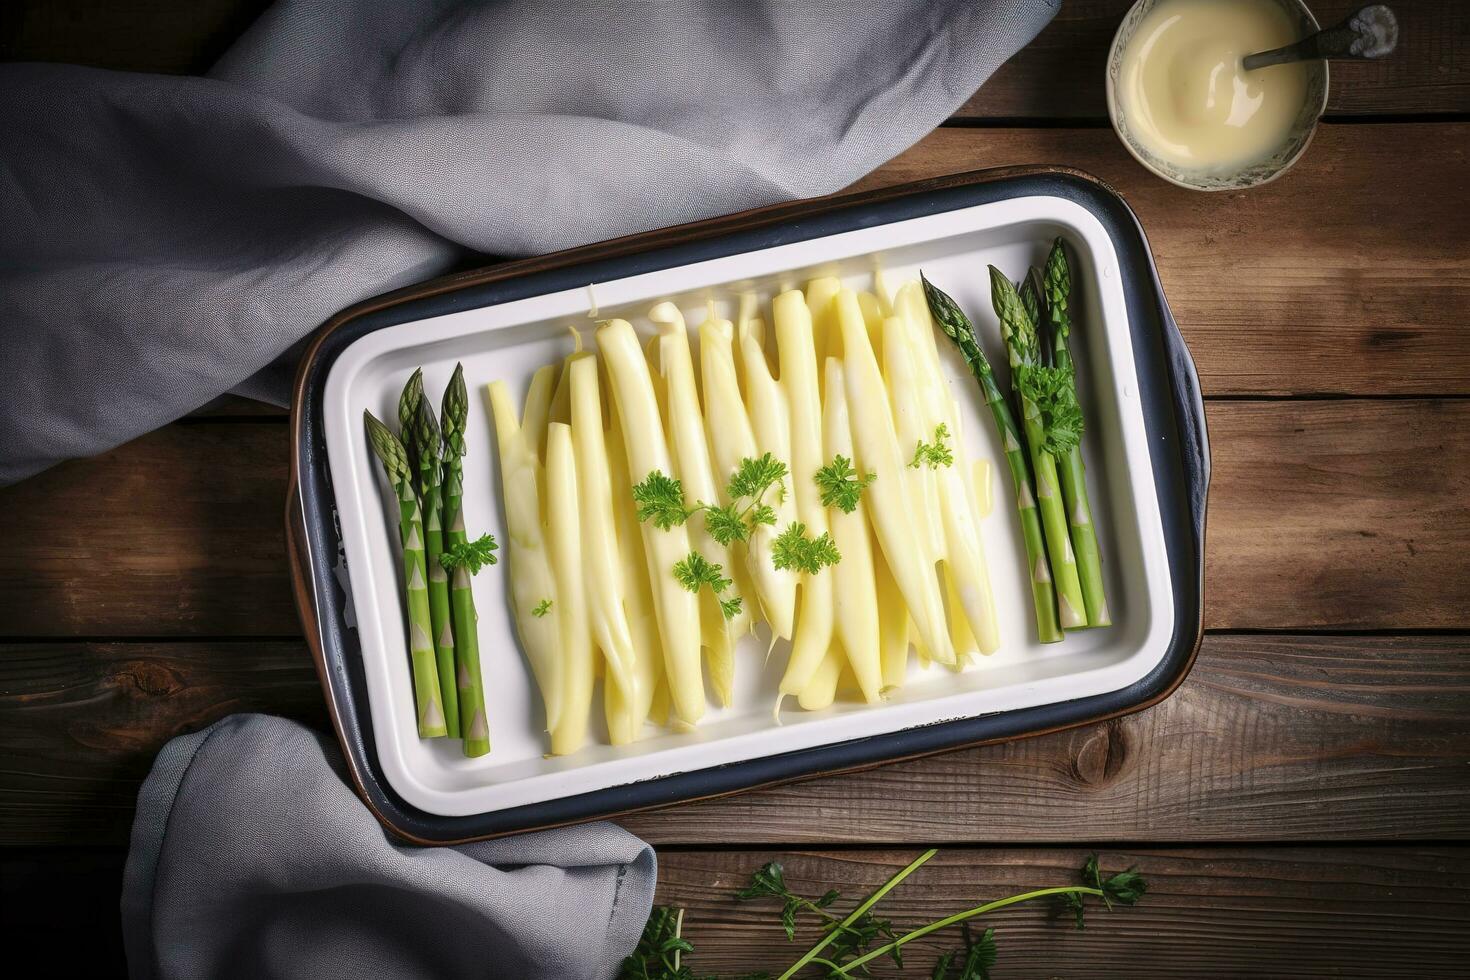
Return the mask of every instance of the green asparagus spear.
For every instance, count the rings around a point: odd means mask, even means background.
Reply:
[[[996,381],[992,368],[979,344],[972,324],[949,295],[921,276],[932,317],[958,349],[978,382],[998,429],[1012,478],[1025,547],[1040,640],[1045,644],[1063,639],[1058,625],[1055,592],[1044,542],[1031,475],[1018,428],[1010,408]]]
[[[1089,626],[1096,627],[1111,625],[1110,614],[1104,588],[1100,557],[1085,479],[1085,469],[1079,442],[1059,458],[1061,486],[1067,512]],[[1048,256],[1044,279],[1033,269],[1031,278],[1041,280],[1041,303],[1050,327],[1050,343],[1052,363],[1057,368],[1066,372],[1073,402],[1077,399],[1074,361],[1071,356],[1069,341],[1071,322],[1069,309],[1070,271],[1063,240],[1058,236]]]
[[[413,435],[418,404],[423,392],[422,369],[415,369],[402,390],[397,408],[399,426],[398,433],[406,453],[407,462],[410,473],[418,473],[419,465]]]
[[[460,725],[453,628],[451,622],[449,579],[440,559],[444,549],[441,483],[442,437],[433,407],[421,390],[412,430],[412,445],[419,463],[419,491],[424,514],[425,557],[428,568],[428,591],[437,667],[448,737],[460,738]]]
[[[419,736],[424,738],[445,736],[446,727],[430,632],[431,626],[420,510],[407,463],[407,453],[402,443],[387,427],[369,412],[364,412],[364,419],[369,443],[381,461],[399,502],[400,523],[410,656]]]
[[[1037,503],[1055,581],[1059,623],[1064,630],[1087,626],[1087,618],[1064,506],[1060,494],[1058,469],[1049,439],[1055,437],[1044,425],[1038,399],[1044,393],[1053,394],[1057,377],[1042,362],[1036,324],[1028,317],[1015,287],[999,270],[990,266],[992,300],[1008,350],[1013,386],[1020,403],[1023,433],[1030,453],[1037,489]]]
[[[477,631],[477,617],[472,594],[470,572],[463,562],[453,563],[450,599],[454,628],[456,669],[461,725],[465,754],[474,758],[490,752],[488,721],[485,711]],[[468,401],[462,366],[457,364],[442,401],[443,434],[445,443],[444,462],[443,499],[446,552],[463,551],[467,541],[462,504],[462,459],[466,452],[465,435]]]

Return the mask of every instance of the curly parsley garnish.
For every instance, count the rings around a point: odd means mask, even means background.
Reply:
[[[837,506],[845,513],[852,513],[856,508],[862,493],[877,477],[871,473],[859,477],[850,459],[841,455],[835,455],[832,462],[816,471],[814,478],[821,492],[822,505],[829,507]]]
[[[772,547],[772,563],[777,570],[794,570],[812,574],[818,574],[823,568],[841,562],[841,556],[828,532],[824,532],[817,538],[810,537],[806,525],[800,522],[793,522],[774,540]]]
[[[739,613],[742,607],[742,599],[738,595],[720,599],[721,594],[733,583],[722,575],[723,566],[710,562],[698,552],[692,552],[674,565],[673,572],[676,579],[685,590],[696,594],[707,585],[719,601],[725,619],[730,620]]]
[[[926,465],[933,470],[943,466],[951,466],[954,461],[953,451],[945,442],[951,435],[945,423],[941,423],[935,427],[933,443],[927,443],[921,440],[916,445],[913,457],[908,465],[912,468],[919,468]]]

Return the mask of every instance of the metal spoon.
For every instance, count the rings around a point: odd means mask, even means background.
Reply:
[[[1376,4],[1363,7],[1338,24],[1287,46],[1246,56],[1242,61],[1244,69],[1251,70],[1272,65],[1308,60],[1350,58],[1357,59],[1374,59],[1383,57],[1394,51],[1398,38],[1398,21],[1389,6]]]

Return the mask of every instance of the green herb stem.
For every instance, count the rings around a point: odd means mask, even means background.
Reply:
[[[845,964],[833,967],[834,976],[850,976],[852,971],[873,959],[883,955],[912,941],[948,927],[1009,906],[1036,899],[1065,894],[1088,895],[1104,897],[1104,893],[1101,889],[1082,886],[1062,886],[1037,890],[991,902],[951,915],[908,933]]]
[[[838,934],[857,920],[914,871],[937,854],[937,849],[931,849],[922,854],[886,882],[857,907],[822,940],[780,976],[777,980],[788,980],[809,963],[817,962],[839,972],[846,972],[844,968],[828,961],[818,959],[818,954],[835,940]],[[836,918],[823,910],[831,918]]]

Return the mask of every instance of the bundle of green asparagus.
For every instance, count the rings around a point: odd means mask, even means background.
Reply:
[[[997,426],[1013,482],[1021,523],[1040,641],[1059,642],[1063,630],[1111,625],[1080,447],[1084,422],[1077,395],[1074,361],[1070,349],[1070,271],[1063,241],[1058,237],[1050,251],[1044,272],[1032,268],[1019,288],[994,266],[990,266],[991,296],[1007,352],[1016,413],[1003,394],[971,322],[950,296],[924,278],[923,284],[933,319],[959,350],[977,380]]]
[[[441,737],[462,738],[466,756],[486,755],[490,748],[478,649],[477,620],[469,578],[485,564],[495,564],[496,539],[488,534],[470,542],[465,529],[462,505],[462,458],[466,452],[464,435],[468,404],[461,365],[457,365],[442,402],[443,429],[423,389],[422,371],[416,370],[403,389],[398,406],[398,435],[369,412],[363,413],[370,446],[381,461],[399,503],[409,644],[419,735],[424,738]]]

